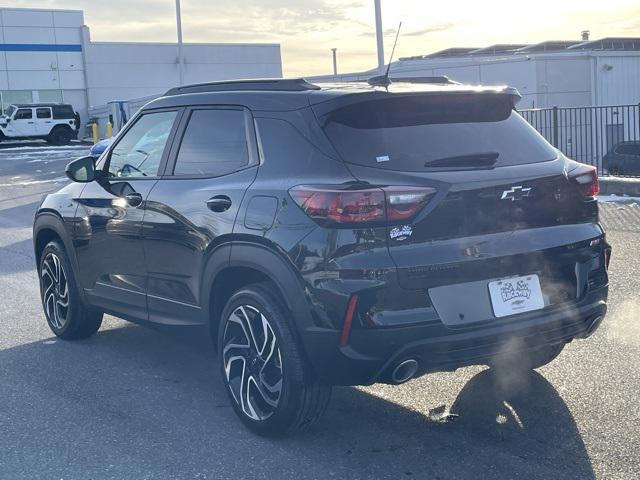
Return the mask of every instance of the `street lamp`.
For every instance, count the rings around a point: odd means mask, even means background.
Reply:
[[[378,69],[380,75],[384,74],[385,70],[384,46],[383,41],[382,19],[381,12],[381,0],[374,0],[375,8],[376,32],[377,47]]]
[[[331,48],[333,60],[333,72],[334,76],[337,76],[337,48]]]
[[[177,29],[178,51],[178,60],[179,80],[179,84],[181,87],[184,83],[184,63],[183,44],[182,33],[181,10],[181,5],[180,0],[176,0],[176,19]]]

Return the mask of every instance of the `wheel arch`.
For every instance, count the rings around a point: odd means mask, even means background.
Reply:
[[[216,334],[220,321],[220,315],[226,303],[233,293],[243,286],[260,282],[267,282],[273,285],[279,293],[286,306],[296,320],[295,330],[299,330],[302,325],[307,325],[311,323],[311,315],[302,281],[291,262],[268,246],[251,242],[240,241],[228,246],[229,260],[223,265],[210,259],[208,263],[203,284],[202,305],[206,308],[212,334]]]
[[[73,273],[77,278],[78,268],[77,257],[76,257],[72,239],[70,233],[65,225],[64,220],[56,213],[47,211],[37,213],[34,221],[33,238],[36,267],[39,268],[40,257],[46,245],[53,240],[58,240],[64,248],[73,269]]]

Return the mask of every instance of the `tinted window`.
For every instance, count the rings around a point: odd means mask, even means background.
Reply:
[[[74,119],[74,112],[73,108],[69,105],[57,105],[52,107],[53,115],[53,119]]]
[[[211,110],[196,110],[191,113],[178,153],[174,170],[174,175],[199,175],[218,176],[233,172],[249,164],[249,160],[244,111],[238,110],[209,109]]]
[[[30,109],[19,109],[16,113],[14,117],[15,120],[26,119],[32,119],[32,110]]]
[[[51,109],[49,108],[37,108],[36,110],[36,114],[37,118],[45,119],[50,118],[51,118]]]
[[[156,176],[165,146],[175,120],[176,111],[145,114],[139,118],[136,122],[124,135],[118,142],[110,154],[108,172],[110,176],[123,177]]]
[[[640,155],[640,144],[624,144],[616,147],[615,151],[619,154],[632,155]]]
[[[430,168],[489,166],[502,166],[540,162],[556,158],[557,151],[512,108],[511,100],[508,96],[488,95],[416,95],[361,101],[334,110],[320,117],[322,128],[346,162],[386,169],[408,171],[426,171]]]

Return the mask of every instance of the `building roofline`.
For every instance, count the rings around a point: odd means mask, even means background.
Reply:
[[[212,43],[200,42],[194,43],[188,42],[183,42],[183,47],[196,46],[222,46],[243,47],[247,46],[260,47],[276,47],[280,48],[280,44],[276,43],[230,43],[218,42]],[[176,46],[177,42],[139,42],[134,41],[130,42],[124,41],[95,41],[91,40],[90,45],[107,46],[113,45],[115,46],[119,45],[156,46]]]
[[[0,11],[25,11],[48,12],[52,12],[75,13],[80,13],[84,16],[84,10],[72,9],[43,8],[16,7],[0,7]]]

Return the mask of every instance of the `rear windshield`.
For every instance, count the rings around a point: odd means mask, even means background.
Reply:
[[[319,117],[323,130],[346,162],[367,166],[400,171],[428,171],[432,169],[459,169],[490,168],[547,161],[557,157],[557,151],[512,108],[512,101],[507,95],[480,94],[441,95],[399,96],[360,101],[339,107]]]

